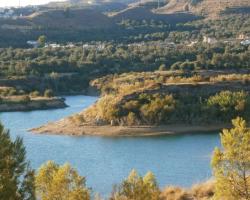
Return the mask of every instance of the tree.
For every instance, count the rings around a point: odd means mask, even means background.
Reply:
[[[161,64],[159,68],[159,71],[166,71],[167,69],[167,68],[165,64]]]
[[[36,189],[38,198],[42,200],[50,200],[54,199],[67,200],[90,200],[90,192],[88,188],[86,188],[86,183],[85,178],[80,176],[77,171],[68,164],[61,166],[51,161],[49,161],[40,168],[36,176]]]
[[[46,36],[43,35],[38,38],[38,42],[40,47],[44,47],[46,43],[46,38],[47,40]]]
[[[50,89],[46,89],[44,93],[44,96],[50,98],[54,96],[53,91]]]
[[[249,100],[248,93],[243,91],[236,92],[226,91],[222,91],[220,92],[215,95],[208,98],[207,105],[212,115],[217,117],[218,119],[219,117],[223,120],[229,120],[235,117],[240,114],[241,115],[245,115],[246,111],[247,111],[246,106],[249,102],[248,103]]]
[[[159,200],[160,198],[160,191],[154,175],[153,173],[149,172],[143,177],[139,176],[137,172],[134,170],[132,170],[127,179],[122,182],[120,186],[114,188],[114,191],[110,200],[123,200],[121,199],[128,200]]]
[[[21,138],[17,138],[13,143],[10,138],[9,131],[4,130],[4,128],[0,123],[0,199],[7,200],[35,200],[34,177],[34,171],[30,169],[29,164],[26,160],[26,151]]]
[[[246,126],[246,121],[239,117],[231,121],[234,127],[229,130],[225,129],[221,134],[221,139],[222,149],[216,148],[213,155],[212,162],[213,172],[216,180],[215,191],[215,195],[216,199],[224,200],[250,200],[250,130]]]

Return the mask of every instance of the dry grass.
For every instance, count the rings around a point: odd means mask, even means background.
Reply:
[[[210,77],[210,82],[218,82],[233,81],[250,81],[250,74],[229,74],[227,75],[220,75],[212,77]]]
[[[184,0],[180,1],[176,0],[170,0],[168,4],[166,6],[159,8],[161,9],[156,10],[161,13],[170,13],[181,12],[185,11],[185,7],[187,6],[189,11],[193,12],[191,13],[202,14],[207,16],[210,18],[218,17],[221,11],[223,11],[227,8],[244,7],[250,6],[250,1],[248,0],[219,0],[221,1],[215,0],[202,0],[196,5],[192,5],[190,0]]]
[[[179,85],[182,84],[210,83],[215,84],[213,83],[233,82],[237,82],[248,83],[250,80],[250,74],[237,74],[233,73],[229,74],[213,74],[202,74],[202,72],[197,72],[197,74],[189,75],[188,76],[177,71],[171,71],[161,72],[157,71],[155,72],[129,73],[125,73],[120,75],[112,76],[108,76],[92,81],[91,85],[98,88],[102,90],[103,94],[115,93],[116,95],[120,94],[125,95],[131,94],[135,92],[142,91],[146,89],[152,89],[156,87],[159,83],[164,85],[173,84]]]
[[[214,192],[214,181],[210,180],[204,183],[194,185],[191,189],[185,189],[178,187],[169,186],[164,189],[163,190],[161,194],[161,200],[210,200],[213,198]]]
[[[161,197],[162,200],[191,200],[193,199],[191,195],[186,191],[183,189],[179,187],[169,186],[170,187],[166,187],[162,192]]]
[[[214,194],[214,189],[215,189],[214,187],[215,185],[213,180],[210,180],[204,183],[194,185],[191,189],[191,192],[194,197],[199,200],[207,200],[212,198]]]

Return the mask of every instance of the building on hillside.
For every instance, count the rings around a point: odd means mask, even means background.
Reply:
[[[242,33],[238,35],[236,39],[241,40],[246,40],[250,38],[247,34]]]
[[[207,36],[203,36],[203,43],[213,44],[217,43],[217,42],[216,38],[209,37]]]
[[[186,45],[189,47],[192,47],[199,42],[197,41],[192,41]]]
[[[107,46],[103,43],[100,42],[93,44],[87,44],[89,43],[83,44],[82,48],[84,49],[82,50],[94,49],[98,51],[101,51],[105,49],[106,47]]]
[[[14,18],[18,17],[13,13],[15,13],[14,10],[10,9],[4,9],[3,11],[3,8],[0,12],[0,18],[5,18],[5,19],[9,18],[13,18],[16,17]]]
[[[34,48],[38,48],[39,46],[39,42],[37,41],[27,41],[27,43],[28,45],[33,47]]]
[[[47,44],[46,43],[45,48],[51,47],[49,48],[60,48],[62,46],[60,44],[52,43],[51,44]]]
[[[75,46],[76,45],[72,43],[68,43],[65,47],[70,48],[74,48]]]
[[[94,45],[89,44],[85,43],[87,44],[83,44],[83,47],[82,45],[83,50],[93,49],[94,47]]]
[[[241,45],[245,46],[249,46],[250,44],[250,39],[248,40],[249,39],[241,41]]]

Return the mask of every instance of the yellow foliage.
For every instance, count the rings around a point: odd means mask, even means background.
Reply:
[[[221,139],[222,149],[216,148],[213,155],[212,162],[213,172],[216,179],[215,186],[215,195],[216,199],[221,200],[250,200],[250,137],[250,132],[246,125],[246,121],[239,117],[231,121],[234,127],[229,130],[225,129],[221,134]]]
[[[38,199],[45,200],[82,200],[90,200],[90,191],[86,187],[85,178],[78,175],[77,171],[67,164],[60,166],[51,161],[49,161],[39,169],[38,173],[37,173],[35,181],[36,185],[36,190]]]

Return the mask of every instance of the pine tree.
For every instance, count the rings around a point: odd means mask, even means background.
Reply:
[[[13,142],[11,141],[9,131],[4,130],[4,128],[0,123],[0,199],[9,200],[35,200],[34,177],[34,172],[30,169],[29,164],[26,160],[26,152],[23,143],[22,139],[18,138]]]
[[[216,199],[221,200],[250,200],[250,130],[247,128],[246,123],[242,118],[238,117],[232,121],[234,127],[229,130],[223,130],[221,137],[222,151],[218,148],[215,149],[212,160],[212,165],[214,174],[216,181],[215,190],[215,195]]]

